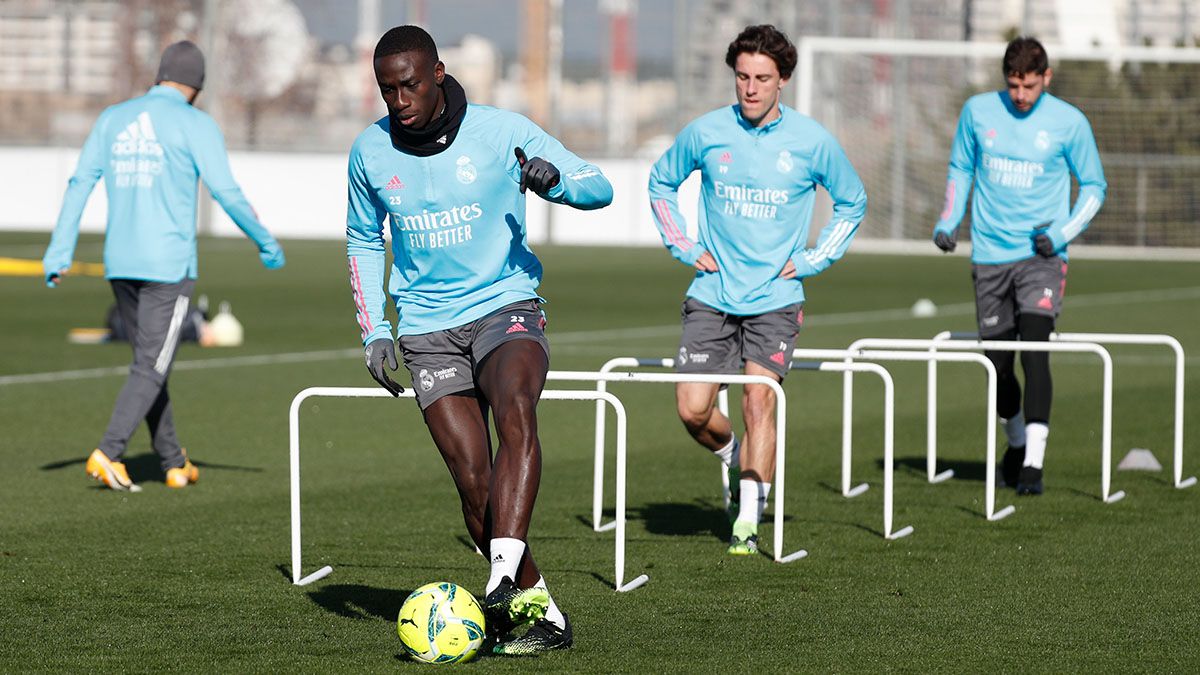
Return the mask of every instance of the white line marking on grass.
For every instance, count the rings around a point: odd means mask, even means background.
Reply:
[[[331,360],[363,356],[360,348],[243,356],[179,361],[173,366],[173,370],[203,370],[220,368]],[[1136,302],[1162,302],[1200,298],[1200,286],[1169,289],[1159,289],[1067,296],[1064,301],[1068,307],[1100,306]],[[670,325],[587,331],[574,331],[550,335],[551,344],[576,345],[595,344],[600,341],[627,340],[678,336],[680,329],[679,323]],[[113,367],[0,376],[0,386],[22,384],[59,382],[127,375],[128,366]],[[846,312],[806,317],[806,324],[820,326],[907,320],[928,321],[928,317],[913,317],[909,308]],[[975,312],[974,303],[956,303],[938,307],[938,317],[969,315]]]
[[[362,349],[346,349],[245,356],[179,361],[174,364],[173,370],[203,370],[230,367],[264,365],[329,360],[362,356]],[[0,377],[0,385],[57,382],[97,378],[109,376],[125,376],[128,372],[128,366],[113,367],[39,373],[5,376]]]

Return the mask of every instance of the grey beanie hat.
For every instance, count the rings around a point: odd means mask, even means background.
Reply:
[[[201,51],[193,42],[185,40],[170,44],[162,54],[156,82],[171,81],[198,89],[202,89],[205,75],[204,57]]]

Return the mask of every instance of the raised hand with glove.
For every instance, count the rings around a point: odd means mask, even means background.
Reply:
[[[515,147],[514,152],[521,170],[520,191],[524,194],[527,189],[531,189],[541,197],[546,197],[548,192],[560,182],[560,172],[552,163],[540,157],[527,158],[521,147]]]

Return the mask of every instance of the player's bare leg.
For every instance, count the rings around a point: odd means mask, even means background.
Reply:
[[[473,396],[451,395],[438,400],[425,411],[425,418],[433,439],[449,470],[459,494],[465,523],[470,537],[485,558],[489,558],[489,545],[491,537],[491,514],[488,506],[489,486],[491,478],[491,439],[486,426],[488,415],[485,404]],[[531,587],[541,575],[530,552],[526,550],[518,574],[518,583],[525,580]]]
[[[757,552],[757,525],[761,518],[770,490],[775,467],[776,435],[776,395],[769,386],[760,384],[748,384],[744,386],[743,401],[743,411],[746,427],[745,441],[741,452],[740,507],[734,524],[729,553],[736,555],[750,555]],[[777,381],[782,379],[770,369],[748,360],[744,369],[747,375],[767,376]]]
[[[471,395],[450,395],[437,400],[424,411],[425,420],[434,441],[453,479],[461,500],[464,519],[469,534],[478,548],[486,555],[487,551],[489,518],[487,511],[489,482],[491,477],[491,448],[487,425],[486,409],[477,398]]]
[[[492,537],[489,504],[489,487],[492,473],[491,438],[487,428],[488,412],[485,402],[472,395],[452,395],[441,398],[424,411],[425,420],[434,441],[453,479],[459,494],[465,523],[470,537],[482,554],[489,559],[489,545]],[[528,549],[522,559],[516,583],[532,587],[541,575]]]
[[[715,405],[720,386],[716,384],[689,382],[676,383],[677,413],[691,436],[700,444],[718,457],[729,472],[729,489],[723,497],[732,517],[739,497],[738,484],[740,472],[740,444],[733,433],[730,421]]]
[[[486,357],[478,375],[478,385],[494,416],[499,445],[493,465],[489,500],[493,516],[493,537],[508,537],[525,540],[541,477],[541,450],[537,435],[536,407],[543,389],[548,368],[548,358],[543,348],[533,340],[514,340],[503,344]]]
[[[732,428],[729,420],[715,405],[720,385],[694,382],[681,382],[676,384],[677,411],[681,420],[691,436],[699,443],[711,451],[716,452],[729,443],[732,436]]]
[[[492,575],[488,582],[489,593],[484,602],[489,622],[500,622],[498,632],[507,633],[517,624],[533,618],[534,623],[524,635],[499,643],[495,648],[496,653],[511,655],[536,654],[546,650],[570,647],[574,638],[566,616],[556,605],[540,575],[530,584],[529,574],[524,569],[515,585],[516,567],[511,560],[497,560],[507,552],[523,558],[528,555],[527,536],[541,477],[541,449],[537,434],[536,407],[545,384],[549,363],[545,349],[535,341],[518,339],[502,344],[484,359],[477,375],[478,388],[492,409],[499,445],[494,459],[489,496],[490,511],[492,515]]]

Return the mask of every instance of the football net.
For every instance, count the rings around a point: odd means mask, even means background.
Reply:
[[[928,241],[943,204],[949,152],[962,104],[973,94],[1003,88],[1001,62],[1006,44],[998,43],[814,37],[799,42],[800,59],[794,77],[797,109],[815,118],[839,139],[866,185],[870,199],[869,214],[859,238],[884,241],[894,249]],[[1127,255],[1133,246],[1149,254],[1200,256],[1200,126],[1200,49],[1147,47],[1070,49],[1047,44],[1054,76],[1049,91],[1082,109],[1093,127],[1108,183],[1107,202],[1078,243],[1121,248]],[[969,211],[959,234],[960,242],[969,239]]]

